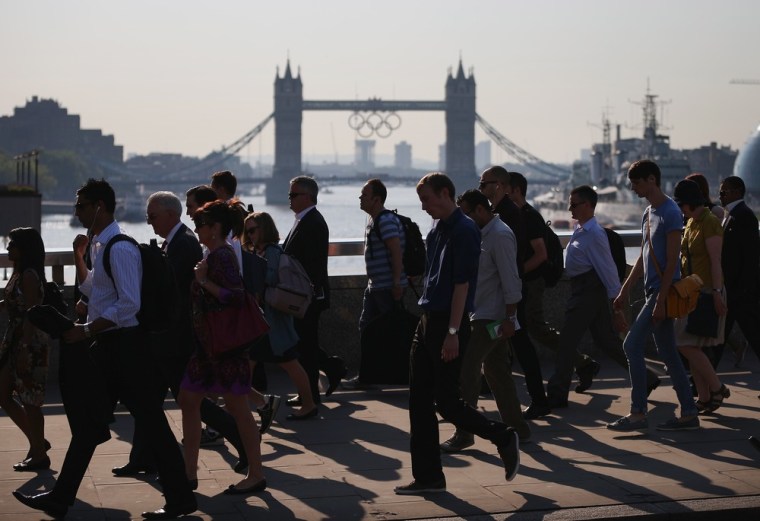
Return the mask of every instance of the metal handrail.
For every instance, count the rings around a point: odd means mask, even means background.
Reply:
[[[64,284],[64,267],[74,265],[73,251],[66,248],[48,249],[45,259],[45,266],[52,266],[52,279],[59,284]],[[364,239],[335,239],[329,243],[328,255],[333,257],[350,256],[362,256],[364,252]],[[621,236],[626,247],[635,247],[641,245],[641,230],[616,230]],[[12,268],[13,264],[9,259],[6,251],[1,251],[0,256],[0,268]],[[569,230],[556,232],[565,248],[572,234]]]

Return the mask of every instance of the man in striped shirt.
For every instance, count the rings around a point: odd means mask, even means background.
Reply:
[[[405,244],[405,234],[400,221],[396,215],[384,207],[388,191],[380,179],[371,179],[363,186],[360,197],[360,208],[372,217],[366,229],[364,254],[368,278],[368,285],[364,292],[363,307],[358,328],[362,331],[371,320],[391,310],[394,304],[402,299],[404,289],[408,284],[402,261]]]

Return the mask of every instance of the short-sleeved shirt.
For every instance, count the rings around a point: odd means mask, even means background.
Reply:
[[[523,248],[525,253],[524,262],[531,258],[535,254],[530,242],[536,239],[544,239],[546,224],[541,214],[527,202],[521,209],[524,232],[524,244]],[[533,280],[541,277],[543,273],[544,263],[543,263],[535,269],[523,275],[523,280]]]
[[[469,313],[473,308],[474,296],[477,285],[478,267],[480,254],[481,234],[476,224],[464,215],[458,207],[449,217],[437,221],[426,237],[426,252],[427,258],[423,292],[418,304],[426,311],[450,311],[454,287],[455,284],[469,283],[464,312]]]
[[[698,217],[689,219],[685,229],[681,244],[681,269],[684,274],[697,274],[703,281],[705,288],[721,287],[723,283],[722,279],[713,285],[710,259],[706,246],[706,239],[717,236],[723,237],[723,229],[720,221],[710,210],[703,210]]]
[[[405,233],[398,217],[393,212],[385,211],[379,214],[377,218],[377,228],[372,218],[367,227],[365,235],[365,248],[364,255],[368,279],[368,286],[371,290],[375,289],[389,289],[393,287],[393,275],[392,271],[390,253],[385,244],[386,239],[399,237],[402,256],[405,248]],[[408,286],[407,279],[402,262],[401,286]],[[379,228],[380,236],[376,233]]]
[[[642,221],[642,254],[643,258],[645,289],[650,290],[657,290],[661,285],[661,279],[650,253],[649,242],[647,238],[648,222],[649,222],[652,247],[659,266],[660,271],[664,272],[667,260],[667,235],[674,231],[681,231],[683,227],[683,216],[679,208],[673,200],[666,196],[666,200],[658,207],[649,206],[644,213]],[[672,281],[680,280],[680,264],[677,262]]]

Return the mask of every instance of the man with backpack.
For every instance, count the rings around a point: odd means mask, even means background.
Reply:
[[[560,343],[559,332],[548,324],[544,317],[543,299],[546,286],[545,273],[548,268],[548,246],[545,238],[548,232],[548,226],[539,212],[527,202],[526,197],[528,183],[526,177],[517,172],[510,172],[508,196],[520,208],[526,232],[526,257],[523,263],[523,297],[526,322],[524,326],[531,337],[554,352],[558,350]],[[573,362],[579,381],[575,390],[580,393],[591,387],[594,375],[599,371],[600,365],[590,357],[574,349],[573,354]],[[526,412],[527,419],[535,418],[536,409]]]
[[[176,326],[161,345],[152,353],[163,379],[163,384],[159,390],[159,399],[163,398],[168,387],[176,400],[179,394],[180,382],[195,345],[192,326],[192,314],[190,298],[190,286],[194,276],[194,268],[202,258],[201,247],[194,233],[180,221],[182,213],[182,204],[179,198],[171,192],[157,192],[149,196],[146,211],[147,222],[152,226],[155,233],[164,240],[161,248],[165,253],[176,281],[177,290],[177,306],[180,312]],[[244,470],[247,465],[247,459],[236,424],[232,416],[223,408],[206,397],[201,404],[201,419],[230,441],[239,454],[239,461],[235,466],[235,470]],[[128,463],[111,469],[117,477],[132,476],[142,472],[151,472],[155,470],[152,454],[147,450],[147,437],[151,434],[140,432],[136,427]]]
[[[162,401],[157,400],[155,387],[161,381],[154,364],[145,362],[151,359],[146,334],[137,319],[141,306],[142,261],[139,248],[129,241],[124,240],[114,244],[110,253],[113,279],[104,270],[104,251],[108,244],[121,230],[114,218],[115,194],[111,186],[104,180],[89,179],[77,192],[75,212],[79,220],[91,232],[92,240],[79,234],[74,241],[74,259],[81,292],[89,298],[87,323],[76,325],[63,334],[66,343],[91,340],[90,352],[100,373],[92,378],[92,394],[107,394],[111,411],[120,400],[129,410],[141,430],[151,433],[147,440],[150,450],[155,456],[155,462],[166,500],[165,507],[142,514],[146,519],[169,519],[188,514],[197,509],[197,503],[185,473],[183,458],[163,410]],[[97,445],[105,440],[76,431],[72,437],[61,471],[52,490],[31,497],[16,491],[13,495],[24,504],[57,517],[63,517],[75,500],[77,492]],[[93,263],[90,271],[84,257],[88,249]]]
[[[365,236],[365,250],[364,255],[368,278],[368,285],[364,292],[363,305],[358,327],[362,331],[371,320],[391,310],[395,303],[400,302],[408,283],[403,264],[403,255],[406,239],[400,220],[392,211],[386,209],[384,205],[387,195],[387,189],[380,179],[371,179],[362,188],[360,198],[360,208],[371,217]]]
[[[366,229],[364,254],[368,280],[368,284],[364,291],[362,309],[359,320],[359,327],[361,338],[361,360],[359,375],[343,383],[344,387],[357,389],[381,382],[408,382],[408,346],[411,342],[398,342],[397,331],[406,329],[401,322],[404,318],[391,312],[403,309],[402,299],[408,280],[403,261],[406,248],[406,233],[400,217],[394,212],[385,208],[384,204],[387,197],[387,189],[380,179],[371,179],[363,187],[359,196],[360,208],[371,217]],[[388,330],[383,321],[396,321],[393,330]],[[367,326],[380,317],[384,317],[382,322],[375,322],[367,331]],[[377,335],[381,329],[383,334]]]

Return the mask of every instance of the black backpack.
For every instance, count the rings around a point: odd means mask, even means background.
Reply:
[[[547,259],[544,264],[543,269],[543,275],[546,287],[550,288],[556,286],[562,275],[564,270],[564,263],[563,248],[559,238],[551,227],[551,221],[547,221],[544,231],[544,240],[547,252]]]
[[[110,260],[110,250],[112,245],[120,241],[127,241],[137,246],[140,253],[143,271],[141,285],[141,305],[137,317],[141,326],[149,333],[160,333],[170,330],[179,322],[180,310],[177,285],[173,270],[166,255],[157,244],[156,239],[151,239],[150,244],[137,243],[136,239],[124,234],[117,234],[107,244],[104,252],[103,265],[108,276],[113,282]]]
[[[404,271],[408,277],[416,277],[424,274],[426,262],[426,251],[425,244],[418,225],[408,217],[398,214],[398,210],[389,210],[385,209],[374,220],[373,228],[378,237],[383,241],[379,226],[379,222],[380,216],[387,212],[392,213],[399,219],[405,235],[405,247],[403,253],[402,260]]]
[[[625,247],[622,237],[612,229],[604,228],[606,233],[612,257],[617,269],[620,282],[624,282],[627,274],[627,265]]]

